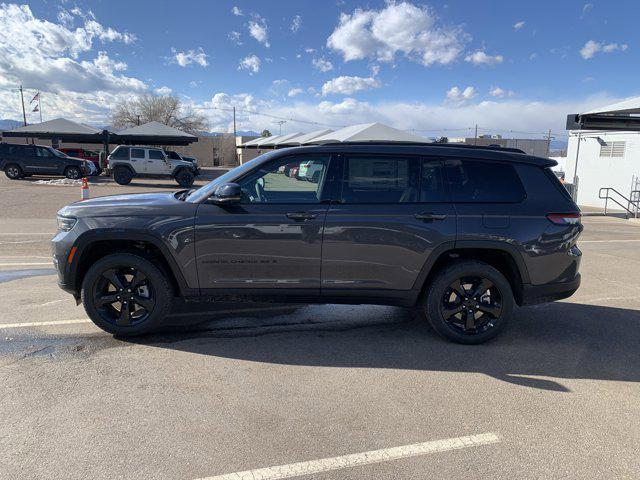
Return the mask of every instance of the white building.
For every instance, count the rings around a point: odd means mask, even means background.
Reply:
[[[640,197],[637,193],[632,195],[632,191],[640,190],[640,131],[591,130],[590,126],[588,130],[578,130],[570,131],[565,172],[565,178],[568,183],[577,184],[577,203],[582,206],[597,207],[604,207],[606,201],[600,198],[600,189],[608,187],[615,189],[621,196],[610,190],[610,196],[626,205],[627,201],[622,196],[635,200]],[[640,113],[640,97],[580,114],[583,116],[594,115],[604,121],[600,124],[616,122],[620,125],[627,123],[625,119],[638,118],[631,115]],[[609,207],[616,208],[615,202],[609,200]]]

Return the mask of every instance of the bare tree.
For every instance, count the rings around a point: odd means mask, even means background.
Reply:
[[[150,94],[144,94],[137,97],[125,100],[116,105],[113,112],[111,122],[116,129],[123,129],[152,121],[156,121],[192,134],[196,134],[207,129],[208,125],[206,118],[202,113],[194,111],[191,107],[183,105],[177,96],[161,96]]]

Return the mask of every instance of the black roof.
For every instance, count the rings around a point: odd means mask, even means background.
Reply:
[[[308,153],[312,152],[341,153],[400,154],[451,157],[463,157],[467,159],[479,159],[531,164],[542,167],[551,167],[557,165],[556,161],[546,158],[529,155],[518,149],[467,145],[428,143],[414,143],[365,142],[361,143],[341,143],[283,148],[275,151],[286,153]]]

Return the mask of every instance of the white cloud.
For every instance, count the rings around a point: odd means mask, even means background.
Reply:
[[[469,101],[476,97],[476,91],[474,87],[468,86],[462,90],[458,86],[454,86],[446,92],[446,97],[449,101],[457,104],[461,104]]]
[[[306,47],[304,51],[309,54],[311,54],[317,51],[316,50],[316,49],[310,47]]]
[[[253,20],[248,23],[248,28],[250,36],[260,43],[262,43],[265,47],[269,48],[270,44],[268,41],[268,31],[267,27],[266,20],[257,15],[255,15]]]
[[[236,45],[242,45],[241,36],[240,32],[236,31],[231,31],[228,35],[229,40]]]
[[[313,67],[322,72],[327,72],[333,70],[333,64],[329,61],[324,59],[324,58],[321,58],[317,59],[313,59],[312,61]]]
[[[241,70],[248,70],[252,74],[259,72],[261,64],[260,58],[255,55],[249,55],[240,61],[238,69]]]
[[[204,53],[203,49],[201,47],[196,50],[191,49],[186,52],[178,51],[174,48],[171,49],[173,55],[172,62],[176,63],[182,67],[186,67],[191,64],[195,63],[201,66],[201,67],[205,67],[209,65],[207,59],[208,55]]]
[[[239,7],[235,6],[231,9],[232,14],[236,16],[242,16],[243,14],[242,10]]]
[[[291,110],[291,105],[289,101],[265,100],[246,93],[235,95],[217,93],[212,100],[202,105],[229,108],[234,105],[241,110],[267,112],[273,115],[321,123],[337,128],[343,126],[377,121],[405,130],[413,129],[430,131],[425,136],[447,135],[442,129],[461,129],[477,123],[481,128],[492,130],[496,133],[506,133],[510,130],[519,130],[531,132],[547,132],[550,127],[553,132],[564,132],[567,112],[588,111],[599,106],[615,103],[623,99],[602,95],[565,101],[540,102],[523,99],[508,98],[498,101],[470,101],[465,104],[385,101],[373,103],[346,98],[336,102],[328,101],[296,101],[295,115]],[[259,115],[240,115],[237,129],[261,131],[265,128],[273,129],[273,121]],[[214,131],[232,131],[232,113],[218,110],[205,110]],[[310,131],[318,127],[289,120],[282,132]],[[474,136],[470,128],[468,133],[461,132],[460,136]]]
[[[83,26],[70,30],[67,26],[36,18],[28,5],[0,4],[0,84],[13,85],[21,83],[37,87],[50,94],[61,94],[65,92],[72,92],[86,94],[100,92],[133,92],[146,90],[146,85],[142,81],[122,74],[127,68],[126,63],[111,58],[106,52],[101,51],[91,60],[90,55],[96,40],[102,43],[113,42],[130,43],[135,39],[133,35],[102,26],[93,15],[86,15]],[[81,54],[87,59],[79,62],[78,58]]]
[[[511,97],[515,96],[515,92],[501,88],[502,87],[495,86],[497,87],[493,87],[489,90],[489,94],[494,97],[501,98],[507,97]]]
[[[364,78],[366,77],[350,76],[340,76],[327,81],[322,87],[322,95],[325,96],[329,94],[344,94],[349,95],[361,91],[380,87],[380,82],[376,79],[372,77]]]
[[[297,33],[300,28],[301,28],[302,22],[302,18],[300,15],[296,15],[293,19],[291,25],[290,24],[290,29],[293,33]]]
[[[294,97],[300,94],[304,93],[304,89],[300,88],[292,88],[294,89],[290,89],[287,95],[289,96],[287,97]]]
[[[502,55],[498,55],[492,56],[481,50],[479,50],[470,54],[465,57],[465,61],[477,66],[480,65],[487,65],[491,66],[500,63],[502,63],[504,59]]]
[[[616,51],[625,51],[629,48],[627,44],[608,43],[601,42],[597,42],[593,40],[588,40],[585,44],[581,50],[580,49],[580,54],[583,59],[589,59],[593,58],[595,54],[601,52],[606,53],[610,53]]]
[[[154,91],[156,94],[164,96],[169,95],[172,93],[172,89],[170,87],[166,86],[164,86],[154,89]]]
[[[196,88],[203,82],[199,80],[193,80],[189,82],[189,86],[192,88]]]
[[[513,29],[517,31],[521,29],[525,26],[525,21],[518,21],[513,25]]]
[[[469,36],[457,27],[437,27],[435,14],[428,8],[404,1],[399,3],[390,2],[381,10],[367,10],[357,9],[351,14],[342,13],[337,26],[327,40],[328,47],[341,53],[345,61],[358,60],[368,58],[379,61],[392,62],[399,53],[428,67],[434,64],[450,64],[459,56]]]

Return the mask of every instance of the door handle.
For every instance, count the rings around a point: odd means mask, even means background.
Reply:
[[[314,213],[304,212],[291,212],[286,214],[287,218],[295,220],[308,220],[315,219],[318,215]]]
[[[421,214],[416,214],[413,216],[417,219],[424,220],[443,220],[447,218],[447,215],[443,214],[425,213],[419,213]]]

